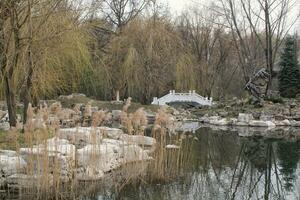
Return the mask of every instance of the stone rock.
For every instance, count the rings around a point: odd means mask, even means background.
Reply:
[[[105,138],[106,139],[102,139],[102,143],[100,144],[105,144],[103,145],[108,144],[115,145],[121,147],[125,146],[123,145],[128,145],[128,143],[124,141],[120,140],[111,139]]]
[[[115,121],[120,120],[120,118],[122,111],[120,110],[112,110],[112,116],[113,120],[117,120]]]
[[[154,138],[140,135],[134,135],[122,134],[119,139],[128,143],[129,144],[135,144],[143,146],[154,146],[156,144],[156,140]]]
[[[81,149],[77,149],[77,163],[80,169],[77,171],[77,175],[80,180],[98,179],[102,178],[103,174],[109,172],[118,168],[124,164],[141,161],[146,161],[152,158],[148,156],[147,152],[137,145],[129,145],[123,141],[121,141],[110,139],[103,139],[103,142],[99,145],[88,145]]]
[[[20,153],[27,162],[32,162],[33,168],[33,172],[40,172],[45,173],[45,169],[48,169],[52,174],[55,171],[59,170],[61,180],[68,181],[71,177],[73,173],[72,171],[75,164],[75,159],[76,149],[74,145],[70,144],[67,140],[62,139],[56,138],[49,139],[43,144],[36,145],[31,148],[20,148]],[[47,162],[44,162],[46,157]]]
[[[86,127],[91,125],[92,117],[92,106],[89,104],[88,103],[85,107],[83,114],[83,119],[82,126]]]
[[[97,169],[96,167],[85,166],[87,167],[81,167],[77,169],[76,174],[76,179],[80,181],[94,181],[99,180],[103,178],[105,174],[104,173],[101,169]]]
[[[290,126],[291,124],[291,122],[287,119],[280,121],[274,121],[275,125],[278,126]]]
[[[130,145],[126,146],[123,146],[125,147],[121,149],[121,162],[122,164],[126,164],[131,162],[146,161],[151,159],[152,158],[148,156],[147,152],[142,149],[142,148],[137,145]]]
[[[103,132],[101,132],[101,129],[89,127],[80,127],[76,128],[70,128],[60,129],[59,134],[59,138],[64,139],[68,139],[66,140],[70,141],[76,145],[84,145],[89,144],[96,143],[100,144],[101,140],[103,137]]]
[[[230,123],[224,118],[222,119],[210,120],[209,123],[214,125],[221,126],[226,126]]]
[[[218,113],[219,115],[219,116],[223,117],[223,118],[228,116],[228,112],[224,111]]]
[[[119,146],[112,144],[103,144],[99,145],[88,145],[81,149],[77,149],[77,163],[79,167],[83,167],[85,172],[88,167],[91,168],[103,171],[105,173],[117,168],[120,166],[120,154],[121,149]]]
[[[115,139],[119,139],[120,137],[123,133],[124,132],[120,129],[115,128],[103,127],[98,127],[97,129],[109,138]]]
[[[291,120],[291,122],[290,120],[291,126],[296,127],[300,127],[300,121]]]
[[[8,176],[6,181],[8,186],[8,188],[12,189],[27,188],[40,188],[45,187],[42,189],[46,189],[52,186],[53,184],[53,175],[49,174],[45,175],[34,175],[18,174],[14,174],[10,176]]]
[[[169,149],[180,149],[180,147],[176,145],[167,145],[166,148]]]
[[[4,111],[0,110],[0,122],[6,122],[8,118],[8,116],[7,111]]]
[[[10,130],[10,126],[9,122],[3,122],[1,123],[0,121],[0,130],[2,130],[6,131]]]
[[[269,115],[263,114],[260,116],[260,120],[263,121],[274,121],[275,119],[273,115]]]
[[[252,120],[253,120],[253,118],[252,114],[240,113],[239,112],[238,118],[238,122],[244,123],[247,124]]]
[[[237,118],[230,118],[228,121],[229,125],[235,126],[236,125],[238,121]]]
[[[250,126],[257,127],[276,127],[276,126],[273,122],[269,121],[252,120],[251,120],[249,123]]]
[[[6,177],[13,174],[20,173],[24,172],[27,165],[26,161],[20,156],[15,152],[2,150],[0,156],[0,173],[2,177]]]

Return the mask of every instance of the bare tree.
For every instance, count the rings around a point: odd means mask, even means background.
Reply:
[[[236,47],[238,51],[240,63],[243,69],[245,80],[249,81],[249,75],[253,73],[255,68],[260,67],[260,64],[258,54],[254,50],[248,47],[254,46],[264,50],[264,60],[262,64],[265,65],[271,75],[268,82],[267,91],[271,88],[272,83],[272,79],[274,76],[273,70],[281,43],[299,17],[299,15],[292,19],[288,19],[288,14],[295,5],[297,1],[293,0],[258,0],[254,1],[248,0],[220,0],[221,4],[221,10],[226,18],[231,28]]]
[[[122,29],[125,25],[141,13],[144,9],[152,0],[103,0],[104,3],[103,10],[108,21],[115,25],[118,29]]]

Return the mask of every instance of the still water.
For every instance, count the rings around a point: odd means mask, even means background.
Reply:
[[[195,200],[230,200],[266,199],[275,200],[300,200],[300,141],[286,140],[277,140],[267,139],[260,137],[239,137],[237,133],[226,131],[214,131],[208,128],[201,128],[194,133],[187,134],[181,142],[181,150],[167,150],[176,155],[176,151],[181,151],[181,157],[176,161],[166,161],[163,167],[156,170],[161,170],[162,176],[153,175],[155,166],[150,165],[146,173],[135,180],[126,184],[117,190],[106,192],[100,192],[93,197],[82,197],[82,199],[87,199],[92,200],[97,199],[154,200]]]

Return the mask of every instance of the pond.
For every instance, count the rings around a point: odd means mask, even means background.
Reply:
[[[96,193],[93,197],[81,197],[85,200],[112,199],[138,200],[145,199],[173,199],[177,200],[185,199],[214,200],[233,199],[231,200],[266,199],[274,200],[276,199],[299,200],[300,196],[300,141],[267,139],[262,137],[239,137],[237,133],[228,131],[215,131],[209,128],[200,128],[194,133],[186,134],[181,144],[181,155],[176,162],[170,161],[164,162],[164,167],[161,168],[163,176],[153,175],[153,166],[150,165],[147,172],[138,178],[127,183],[117,190]],[[173,155],[176,150],[169,150]]]

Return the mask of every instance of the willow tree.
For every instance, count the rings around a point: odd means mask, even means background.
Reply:
[[[29,102],[42,96],[46,96],[59,93],[65,91],[70,91],[79,85],[75,79],[79,79],[82,68],[88,67],[89,53],[86,46],[87,37],[81,29],[78,13],[71,9],[72,4],[71,0],[39,0],[7,1],[5,0],[0,2],[0,46],[1,74],[9,115],[10,126],[16,126],[16,97],[20,95],[25,107],[24,118],[26,122],[26,109]]]
[[[178,18],[177,29],[184,44],[185,50],[191,58],[189,60],[189,65],[192,66],[192,71],[187,69],[181,71],[194,74],[195,80],[195,89],[202,94],[208,96],[212,96],[214,87],[216,87],[219,77],[223,78],[223,85],[228,83],[227,82],[222,75],[225,75],[219,72],[226,67],[226,75],[233,72],[232,68],[226,61],[229,59],[233,60],[234,55],[230,57],[232,42],[231,38],[228,37],[225,28],[226,28],[220,18],[216,13],[202,9],[193,8],[186,12],[185,12]]]
[[[9,117],[10,126],[16,126],[17,121],[16,118],[16,86],[15,71],[17,70],[19,61],[22,54],[22,48],[24,47],[22,43],[22,29],[27,20],[27,15],[23,13],[26,6],[26,2],[20,1],[14,1],[4,0],[0,2],[0,61],[1,77],[3,81],[3,86],[4,88]]]
[[[26,54],[20,68],[19,73],[21,96],[24,103],[24,123],[26,120],[26,112],[28,104],[33,101],[37,102],[40,97],[47,97],[67,91],[73,91],[77,89],[81,74],[84,68],[89,66],[89,53],[87,47],[87,35],[82,29],[78,20],[78,13],[74,12],[66,2],[62,0],[50,0],[36,1],[28,0],[28,22],[23,31],[28,35],[28,37],[25,50]],[[38,13],[34,12],[38,9]]]
[[[106,66],[106,71],[110,71],[110,81],[113,85],[114,91],[119,90],[122,97],[130,96],[145,103],[150,102],[153,96],[158,96],[163,94],[169,90],[174,88],[175,84],[175,69],[178,58],[178,52],[182,47],[180,39],[174,30],[172,30],[172,26],[169,21],[162,19],[156,19],[155,22],[151,19],[137,19],[128,24],[123,30],[122,34],[114,38],[111,43],[109,55],[105,59]]]

